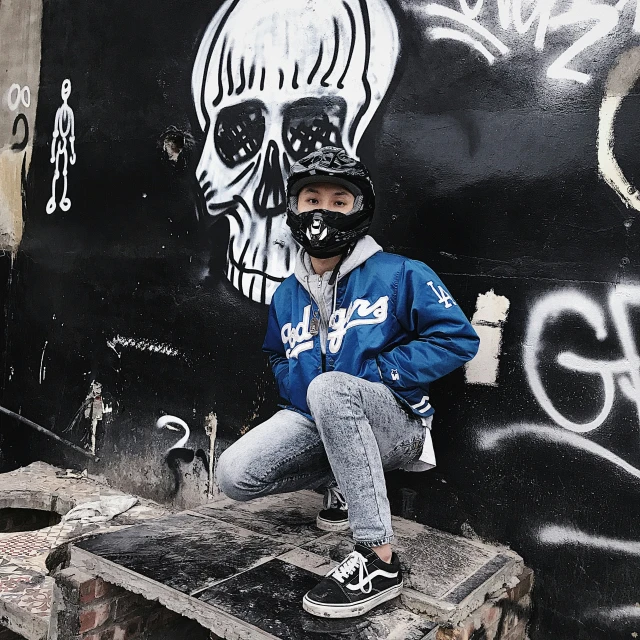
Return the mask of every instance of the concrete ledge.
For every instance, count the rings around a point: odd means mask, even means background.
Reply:
[[[507,598],[505,587],[517,585],[523,569],[522,559],[512,551],[461,538],[395,517],[396,548],[403,563],[406,589],[401,599],[386,604],[360,619],[347,621],[319,620],[301,609],[302,595],[353,547],[348,534],[325,533],[315,528],[315,517],[323,499],[318,494],[304,491],[239,503],[223,497],[206,506],[119,531],[86,539],[71,546],[71,566],[141,595],[201,624],[223,639],[282,638],[289,640],[305,640],[313,633],[333,634],[352,633],[350,638],[422,640],[437,629],[459,633],[469,627],[468,620],[489,603],[488,615],[496,617],[495,598]],[[360,635],[357,624],[366,625],[367,635]]]

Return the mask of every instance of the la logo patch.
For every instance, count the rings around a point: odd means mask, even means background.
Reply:
[[[437,291],[432,280],[427,283],[427,284],[432,290],[436,296],[440,304],[444,304],[445,308],[450,308],[453,306],[457,306],[457,304],[446,290],[440,285],[438,285],[438,289]]]

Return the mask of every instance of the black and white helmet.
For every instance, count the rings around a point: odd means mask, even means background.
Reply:
[[[366,234],[371,224],[375,208],[375,192],[368,170],[363,163],[349,156],[344,149],[335,147],[325,147],[309,154],[294,164],[291,168],[287,183],[287,223],[295,240],[313,257],[324,258],[340,255],[344,250]],[[298,209],[298,197],[302,187],[312,183],[334,183],[346,187],[355,197],[353,209],[348,214],[322,209],[318,209],[301,213]]]

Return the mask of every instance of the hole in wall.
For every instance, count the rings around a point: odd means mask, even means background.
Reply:
[[[61,521],[61,515],[52,511],[38,509],[20,508],[9,508],[0,508],[0,533],[11,533],[29,531],[34,531],[56,525]]]
[[[162,157],[166,165],[177,171],[183,171],[187,166],[190,152],[195,143],[193,136],[187,131],[182,130],[175,126],[171,126],[162,133],[158,140],[158,146],[161,152]]]

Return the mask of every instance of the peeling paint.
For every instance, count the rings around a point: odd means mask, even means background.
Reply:
[[[107,341],[108,347],[114,351],[120,359],[121,353],[117,350],[116,346],[135,349],[139,351],[146,351],[174,357],[178,357],[182,356],[181,352],[170,345],[165,343],[160,343],[147,339],[126,338],[119,335]]]
[[[208,499],[214,498],[214,494],[219,492],[214,491],[214,469],[215,445],[217,434],[217,414],[210,412],[205,419],[205,431],[210,440],[209,459],[209,468]]]
[[[480,294],[477,299],[476,310],[472,319],[472,324],[480,338],[480,344],[478,352],[474,359],[465,365],[465,377],[468,384],[474,384],[496,386],[499,368],[499,359],[502,349],[502,329],[506,321],[510,303],[507,297],[496,295],[493,289],[485,294]]]
[[[39,378],[39,384],[42,384],[45,379],[46,375],[46,368],[44,364],[45,353],[49,341],[45,341],[42,351],[40,367]]]
[[[102,385],[94,380],[91,384],[89,392],[84,403],[85,408],[84,413],[85,418],[91,420],[91,451],[95,456],[96,452],[97,432],[98,422],[102,421],[105,413],[112,413],[112,408],[105,409],[102,396]]]

